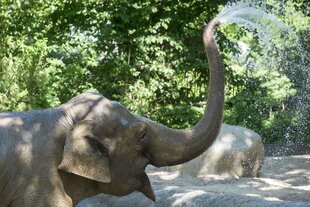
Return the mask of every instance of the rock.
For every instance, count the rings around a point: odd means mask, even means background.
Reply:
[[[223,124],[222,128],[219,135],[211,147],[204,153],[200,156],[186,163],[175,166],[163,167],[163,171],[178,171],[184,175],[197,176],[202,177],[206,175],[213,174],[225,176],[230,176],[238,178],[243,177],[256,177],[259,175],[259,171],[264,160],[264,148],[261,137],[253,131],[242,127]],[[154,170],[151,166],[147,169]]]

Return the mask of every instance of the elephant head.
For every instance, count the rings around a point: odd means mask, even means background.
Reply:
[[[204,28],[203,40],[209,64],[210,72],[209,92],[206,109],[202,118],[193,128],[180,130],[172,129],[143,117],[130,113],[127,109],[117,102],[110,101],[101,95],[93,93],[85,93],[76,97],[61,107],[64,111],[66,115],[66,121],[70,122],[71,130],[68,131],[61,163],[57,168],[101,183],[100,187],[103,193],[118,195],[125,195],[136,190],[142,192],[154,201],[155,197],[151,187],[150,182],[145,172],[145,167],[149,164],[159,167],[174,165],[186,162],[198,156],[211,146],[218,134],[222,124],[224,103],[224,69],[220,55],[213,37],[213,29],[220,24],[218,20],[213,20]]]

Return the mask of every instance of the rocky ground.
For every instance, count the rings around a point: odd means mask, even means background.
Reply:
[[[310,155],[299,155],[295,156],[275,157],[266,157],[265,162],[262,168],[260,177],[256,178],[235,178],[212,175],[197,176],[189,175],[187,171],[182,173],[182,169],[175,171],[168,170],[164,168],[159,169],[150,166],[147,171],[152,183],[157,199],[155,203],[146,198],[143,194],[136,192],[124,197],[117,197],[105,195],[98,196],[82,201],[77,207],[105,207],[109,206],[144,207],[154,206],[159,207],[196,207],[206,206],[215,207],[267,207],[271,206],[292,207],[305,206],[310,207]]]

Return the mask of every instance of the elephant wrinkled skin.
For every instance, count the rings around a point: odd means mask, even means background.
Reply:
[[[29,112],[6,112],[0,113],[0,202],[2,207],[44,207],[69,207],[74,206],[81,200],[87,197],[101,193],[123,196],[134,191],[140,191],[154,201],[155,196],[144,168],[149,164],[159,167],[184,163],[198,156],[209,147],[217,136],[221,126],[223,116],[224,94],[224,76],[223,65],[213,35],[213,29],[220,24],[217,20],[212,20],[204,30],[203,40],[207,55],[210,69],[210,80],[209,95],[204,115],[198,123],[191,129],[175,130],[131,113],[118,103],[107,99],[98,93],[84,93],[75,97],[68,102],[56,108]]]

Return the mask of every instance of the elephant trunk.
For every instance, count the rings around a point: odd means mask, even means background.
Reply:
[[[210,73],[209,90],[207,105],[203,116],[197,124],[193,128],[177,130],[169,128],[163,125],[152,122],[148,122],[149,128],[148,127],[150,137],[147,156],[149,157],[151,164],[158,167],[163,166],[167,166],[179,164],[186,162],[198,156],[210,147],[217,136],[220,130],[223,118],[224,104],[224,67],[217,47],[213,35],[213,30],[220,24],[219,20],[214,19],[204,28],[203,39],[204,45],[208,59]]]

